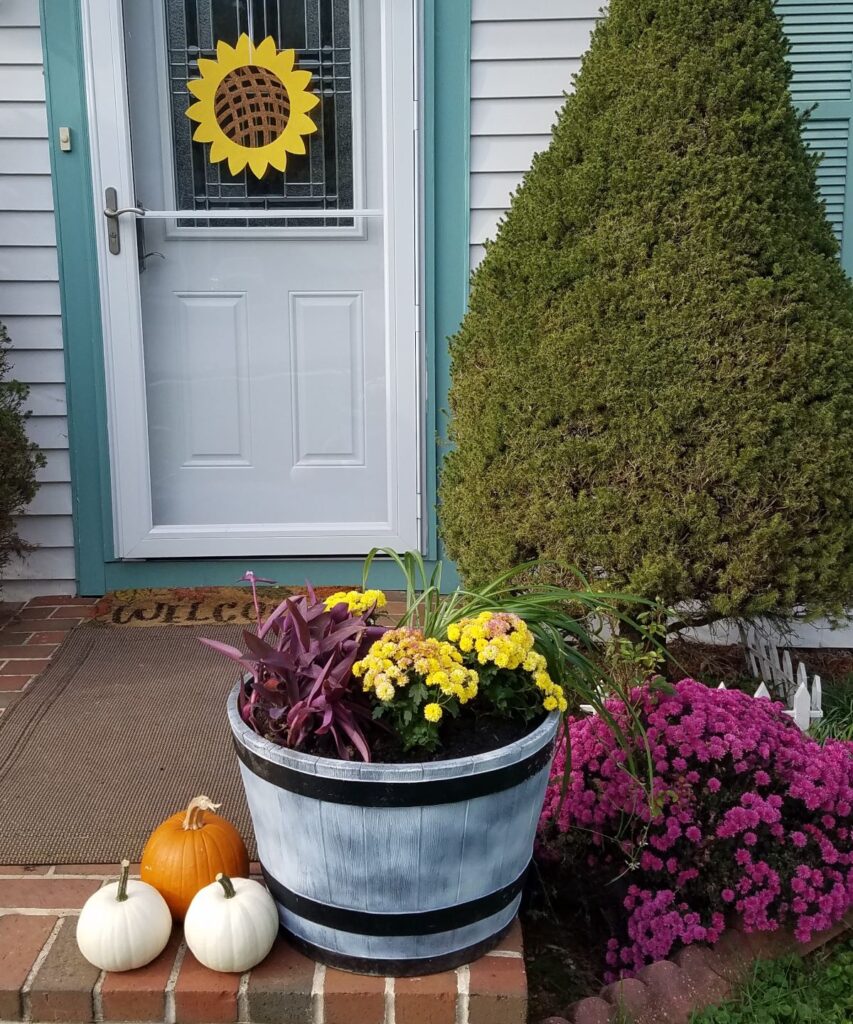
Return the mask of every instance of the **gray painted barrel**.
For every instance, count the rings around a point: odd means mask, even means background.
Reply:
[[[495,944],[516,916],[549,774],[559,717],[555,712],[531,733],[509,746],[468,758],[415,764],[368,764],[316,757],[284,748],[261,738],[241,720],[237,707],[238,684],[229,696],[228,711],[263,870],[278,907],[281,924],[300,948],[319,961],[367,973],[409,975],[438,972],[474,959]]]

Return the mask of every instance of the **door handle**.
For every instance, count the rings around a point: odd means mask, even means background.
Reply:
[[[117,208],[117,193],[115,188],[107,187],[104,194],[105,204],[103,212],[107,220],[107,232],[109,253],[117,255],[121,250],[119,219],[123,214],[133,214],[140,217],[144,216],[144,208],[140,206]]]

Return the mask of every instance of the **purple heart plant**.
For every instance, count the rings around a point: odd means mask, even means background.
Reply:
[[[296,749],[311,747],[315,737],[330,737],[341,758],[350,758],[353,750],[365,761],[372,759],[363,726],[370,722],[372,709],[352,671],[353,665],[366,655],[372,643],[383,636],[387,628],[376,624],[375,617],[386,601],[379,591],[339,593],[321,602],[308,584],[306,596],[287,597],[264,622],[258,617],[257,633],[244,629],[243,638],[247,651],[206,637],[201,642],[239,663],[247,672],[238,702],[241,717],[258,734],[278,744]],[[256,582],[266,582],[248,572],[244,578],[251,583],[257,611]]]

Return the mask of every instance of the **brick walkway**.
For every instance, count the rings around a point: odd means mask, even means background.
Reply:
[[[499,948],[468,967],[425,978],[393,979],[354,975],[314,964],[279,939],[269,957],[256,969],[241,975],[215,973],[201,966],[187,949],[178,926],[163,954],[149,966],[132,972],[108,975],[87,964],[77,949],[75,934],[77,915],[86,898],[116,875],[111,867],[71,865],[39,868],[0,867],[0,1020],[43,1022],[167,1022],[171,1024],[232,1024],[239,1021],[278,1024],[522,1024],[526,1014],[526,980],[518,922]]]
[[[314,964],[279,939],[269,957],[254,970],[240,976],[213,972],[201,966],[187,949],[179,926],[162,956],[145,968],[121,974],[107,974],[88,965],[77,949],[75,934],[77,915],[88,896],[117,875],[113,865],[65,865],[48,867],[0,866],[0,1022],[164,1022],[168,1024],[450,1024],[522,1024],[526,1019],[526,979],[519,922],[496,950],[469,966],[425,978],[395,979],[355,975]],[[44,597],[19,605],[0,604],[0,712],[19,696],[47,663],[69,631],[84,620],[95,598]]]
[[[37,597],[24,604],[0,603],[0,713],[12,702],[47,665],[51,657],[70,630],[82,622],[95,602],[94,598]]]

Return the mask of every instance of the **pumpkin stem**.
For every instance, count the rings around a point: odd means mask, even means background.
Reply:
[[[214,812],[222,805],[213,803],[210,798],[204,795],[199,795],[191,800],[187,806],[185,816],[182,825],[183,830],[195,830],[203,827],[203,813],[206,811]]]
[[[121,863],[121,874],[117,889],[116,898],[116,902],[122,902],[128,900],[127,887],[130,863],[126,858]]]
[[[216,875],[215,881],[219,882],[224,889],[226,898],[229,899],[236,897],[236,891],[230,878],[221,872]]]

